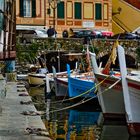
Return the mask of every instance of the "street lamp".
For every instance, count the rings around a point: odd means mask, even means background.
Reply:
[[[61,0],[48,0],[49,5],[48,14],[52,13],[51,12],[51,10],[52,8],[53,12],[53,27],[55,30],[55,24],[56,12],[57,4],[60,3]],[[50,6],[51,8],[50,10]]]

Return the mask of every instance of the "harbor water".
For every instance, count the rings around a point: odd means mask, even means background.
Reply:
[[[44,111],[46,115],[42,115],[42,119],[45,125],[49,132],[52,139],[55,140],[140,140],[140,137],[138,137],[130,136],[127,130],[126,122],[122,121],[106,121],[108,122],[103,121],[103,118],[101,110],[99,106],[99,105],[89,103],[79,105],[72,108],[70,107],[75,103],[73,102],[63,102],[63,98],[62,100],[57,100],[55,96],[55,93],[51,93],[50,99],[47,99],[45,103],[45,97],[44,88],[42,87],[30,87],[29,89],[29,93],[32,97],[32,99],[38,111]],[[64,108],[69,108],[67,109]]]

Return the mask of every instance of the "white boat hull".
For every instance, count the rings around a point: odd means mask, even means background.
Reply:
[[[126,77],[128,84],[129,91],[130,105],[130,112],[132,113],[128,114],[127,112],[127,118],[128,130],[131,135],[140,135],[140,75],[139,77],[137,76],[127,76],[127,79]]]
[[[99,87],[98,98],[100,105],[101,106],[104,118],[105,119],[120,119],[125,118],[125,110],[124,106],[123,93],[122,88],[121,81],[117,83],[114,87],[111,88],[106,91],[105,90],[115,83],[115,82],[119,80],[119,77],[115,78],[116,77],[108,77],[108,79],[107,77],[108,75],[103,74],[99,73],[98,75],[96,72],[95,76],[97,80],[98,84],[99,83],[102,81],[106,78],[107,78],[101,85],[100,83]]]

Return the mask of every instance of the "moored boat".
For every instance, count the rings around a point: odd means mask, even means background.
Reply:
[[[129,93],[128,97],[129,96],[128,100],[129,99],[126,103],[126,106],[128,101],[130,105],[130,107],[129,105],[130,109],[129,107],[130,111],[125,113],[127,113],[127,121],[129,133],[133,135],[140,135],[140,108],[139,110],[140,104],[140,74],[139,76],[137,75],[135,76],[127,76],[126,79],[128,83],[128,88],[129,90],[128,95]]]
[[[138,73],[131,72],[129,75],[127,72],[125,59],[124,50],[120,45],[119,48],[118,47],[120,53],[119,54],[119,61],[121,62],[120,67],[121,72],[123,91],[124,100],[126,115],[126,119],[128,128],[128,132],[132,135],[140,135],[140,112],[139,108],[140,106],[140,71],[136,72]]]
[[[98,99],[103,113],[104,119],[116,119],[114,120],[121,119],[125,119],[125,110],[123,94],[121,79],[120,73],[118,72],[114,72],[114,71],[107,74],[106,73],[102,73],[102,70],[99,69],[96,61],[96,57],[95,53],[92,53],[90,52],[91,59],[93,67],[93,70],[95,74],[95,77],[99,86],[98,87]]]
[[[92,72],[83,73],[73,76],[71,76],[70,71],[70,67],[71,66],[67,65],[68,77],[68,93],[70,98],[76,97],[85,98],[92,98],[90,97],[95,98],[93,97],[97,98],[97,94],[95,93],[97,93],[96,86],[93,76],[94,75],[90,73]]]
[[[64,98],[68,98],[68,78],[66,77],[55,77],[54,80],[55,88],[55,92],[56,98],[63,99]]]
[[[46,75],[45,74],[35,73],[29,73],[28,76],[28,81],[31,86],[40,86],[45,84],[43,80],[44,79]]]

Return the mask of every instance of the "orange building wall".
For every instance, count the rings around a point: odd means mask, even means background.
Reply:
[[[65,14],[65,18],[63,19],[57,19],[57,8],[55,11],[56,16],[55,21],[55,28],[59,35],[61,35],[63,30],[65,29],[74,28],[85,28],[83,24],[84,23],[93,22],[94,24],[93,28],[104,30],[112,31],[112,0],[71,0],[69,1],[62,0],[60,1],[64,1]],[[16,24],[19,25],[26,25],[37,26],[35,25],[41,26],[45,26],[48,28],[50,25],[53,26],[54,16],[53,17],[53,12],[49,15],[46,10],[50,7],[49,6],[48,0],[36,0],[36,13],[37,17],[33,18],[27,18],[19,17],[19,0],[16,0]],[[81,2],[82,4],[82,19],[79,20],[75,19],[74,18],[74,3],[75,1],[77,2]],[[102,15],[103,15],[101,20],[96,20],[94,19],[95,15],[95,3],[101,3],[102,5]],[[92,11],[94,12],[91,12]]]
[[[16,0],[16,24],[19,25],[27,25],[36,26],[34,25],[39,26],[45,26],[45,22],[46,10],[45,12],[46,8],[46,3],[45,1],[47,0],[36,0],[36,16],[35,18],[25,17],[20,17],[19,15],[20,11],[19,13],[20,10],[19,5],[19,0]]]
[[[94,23],[93,29],[94,28],[104,30],[112,31],[112,0],[80,0],[76,0],[76,2],[81,2],[82,4],[82,19],[80,20],[74,19],[74,4],[75,0],[70,0],[72,1],[64,1],[65,13],[65,19],[57,19],[57,8],[55,11],[56,15],[55,22],[55,27],[58,33],[58,34],[62,34],[62,32],[64,29],[75,28],[84,28],[83,24],[84,22],[88,22],[90,21]],[[96,20],[94,19],[95,9],[94,7],[95,3],[101,3],[102,5],[102,20]],[[54,18],[53,17],[53,13],[50,15],[49,16],[46,12],[46,26],[53,26],[53,22]],[[47,7],[49,7],[49,4],[46,4]],[[92,13],[90,12],[93,11]]]

